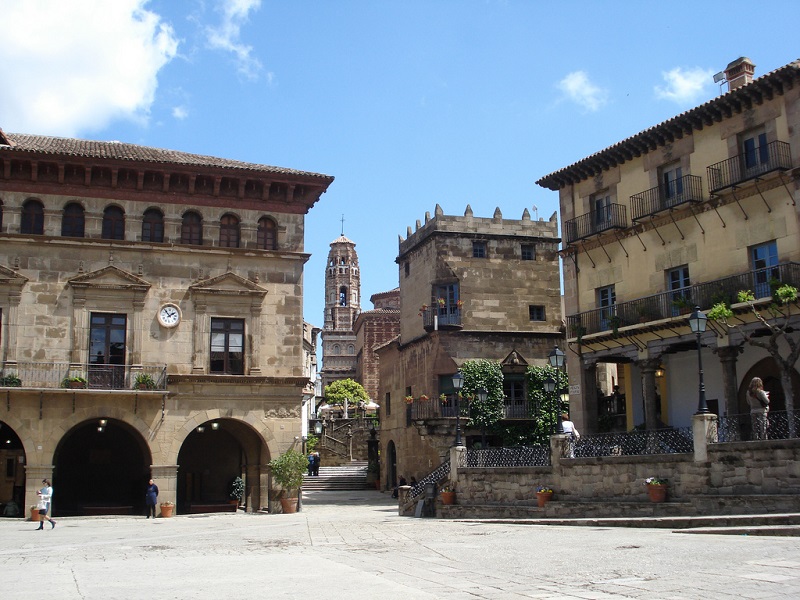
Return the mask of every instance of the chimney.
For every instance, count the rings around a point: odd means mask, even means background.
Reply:
[[[755,69],[755,65],[748,57],[741,57],[736,60],[728,64],[725,70],[725,78],[728,82],[729,92],[752,82]]]

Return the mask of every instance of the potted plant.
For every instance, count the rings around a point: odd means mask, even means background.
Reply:
[[[442,488],[441,493],[442,503],[445,505],[455,505],[455,498],[456,494],[455,489],[455,483],[449,483]]]
[[[653,477],[649,477],[645,479],[644,483],[647,487],[648,495],[651,502],[660,503],[665,501],[667,492],[668,480],[663,478]]]
[[[553,489],[547,486],[539,486],[536,493],[537,499],[537,504],[540,508],[545,506],[552,498],[554,493]]]
[[[151,375],[144,373],[138,373],[135,377],[133,387],[133,389],[142,390],[152,390],[156,389],[156,382]]]
[[[76,389],[85,389],[87,386],[87,380],[80,376],[66,376],[62,381],[61,385],[63,388]]]
[[[15,374],[8,374],[0,378],[0,387],[21,387],[21,379]]]
[[[691,313],[693,309],[691,299],[685,296],[681,295],[675,297],[672,302],[673,306],[674,306],[679,310],[679,314],[683,315]]]
[[[282,513],[293,513],[297,511],[297,497],[291,497],[291,491],[294,489],[298,490],[299,496],[299,489],[303,482],[303,478],[308,468],[308,460],[306,456],[292,449],[290,449],[276,458],[270,461],[269,465],[271,469],[273,477],[282,489],[281,497]]]
[[[414,400],[414,397],[410,395],[406,395],[404,399],[406,404],[413,404]]]
[[[236,476],[231,483],[229,495],[230,499],[230,503],[239,506],[245,491],[245,486],[243,480],[240,476]]]
[[[160,504],[161,514],[161,518],[168,518],[172,516],[174,508],[174,503],[170,501],[165,501]]]

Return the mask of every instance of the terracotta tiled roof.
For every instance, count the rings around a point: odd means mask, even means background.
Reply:
[[[0,150],[7,151],[51,154],[52,155],[144,162],[196,167],[232,169],[274,174],[320,178],[332,181],[333,177],[321,174],[227,159],[113,141],[109,142],[12,133],[5,133],[0,129]]]
[[[800,60],[797,60],[754,80],[750,83],[730,91],[699,106],[641,132],[579,161],[536,180],[536,184],[554,191],[597,175],[608,169],[651,151],[665,144],[720,121],[760,103],[776,94],[780,94],[800,83]]]

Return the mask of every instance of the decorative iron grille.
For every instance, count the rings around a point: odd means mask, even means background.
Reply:
[[[684,428],[670,428],[654,430],[638,430],[620,433],[609,433],[583,436],[573,444],[575,457],[647,455],[685,453],[694,452],[692,428]]]
[[[501,467],[536,466],[549,466],[551,462],[550,446],[546,445],[537,445],[524,447],[475,449],[466,451],[465,467],[486,467],[490,468]]]
[[[718,431],[717,442],[755,441],[759,439],[758,424],[749,413],[723,416],[718,417]],[[766,439],[772,440],[796,438],[800,436],[800,411],[777,411],[768,413],[766,420]]]
[[[424,494],[426,484],[431,483],[435,483],[437,486],[450,475],[450,464],[449,460],[442,463],[430,473],[419,480],[415,485],[411,487],[408,498],[409,502],[415,502],[421,498]]]

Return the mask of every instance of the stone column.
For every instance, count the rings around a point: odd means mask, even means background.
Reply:
[[[151,477],[159,489],[159,495],[158,500],[159,504],[163,502],[170,501],[176,504],[173,514],[177,514],[177,478],[179,465],[175,464],[171,465],[150,465]]]
[[[21,294],[17,288],[9,292],[9,303],[8,314],[5,320],[6,322],[1,324],[5,327],[5,336],[4,340],[2,357],[1,357],[8,367],[10,363],[15,365],[17,358],[17,339],[19,307]]]
[[[248,345],[249,361],[249,375],[261,375],[260,350],[262,345],[261,334],[262,328],[261,324],[262,316],[262,304],[263,298],[260,296],[254,296],[252,300],[250,315],[250,342]]]
[[[652,358],[640,361],[640,367],[643,379],[643,391],[645,411],[645,424],[647,430],[653,430],[658,428],[656,386],[655,377],[655,373],[660,364],[660,358]]]
[[[245,464],[246,481],[245,498],[246,512],[257,512],[261,506],[261,476],[262,470],[260,464]]]
[[[694,414],[692,418],[693,441],[694,447],[694,462],[704,462],[708,460],[708,454],[707,450],[708,444],[717,442],[717,430],[718,416],[708,413]]]
[[[572,393],[570,397],[570,416],[579,432],[586,434],[597,433],[598,412],[596,388],[597,384],[597,374],[596,361],[579,357],[580,397],[581,401],[578,407],[572,407]],[[572,377],[569,382],[572,384]],[[578,408],[577,412],[573,408]]]
[[[192,364],[192,374],[206,374],[206,358],[209,354],[205,351],[206,341],[210,332],[209,317],[206,312],[207,306],[205,302],[195,301],[195,313],[193,333]]]
[[[723,385],[725,401],[725,405],[724,410],[726,415],[733,415],[739,413],[738,400],[738,382],[736,370],[737,357],[744,349],[740,346],[727,346],[717,348],[716,352],[722,365]]]

